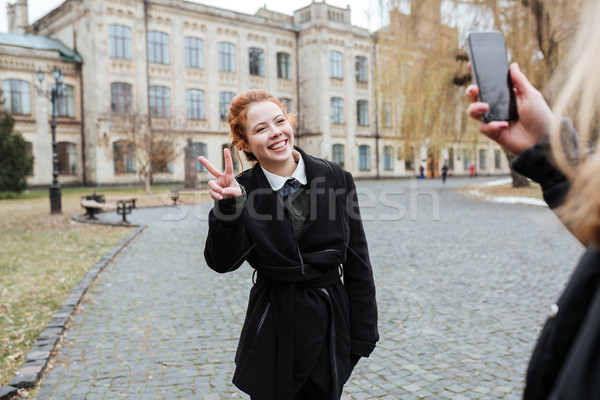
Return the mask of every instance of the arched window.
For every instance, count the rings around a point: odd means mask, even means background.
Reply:
[[[117,82],[115,83],[111,83],[111,111],[113,115],[133,115],[133,102],[132,87],[130,84]]]
[[[5,100],[4,107],[10,114],[19,115],[31,115],[31,108],[30,104],[31,100],[30,91],[30,84],[25,81],[14,79],[2,80],[2,86],[3,96]]]
[[[196,89],[190,89],[186,91],[186,101],[187,115],[188,119],[193,120],[205,120],[205,98],[204,91]]]
[[[148,56],[148,61],[152,63],[170,64],[169,47],[169,35],[165,33],[157,31],[149,31],[148,34],[147,46]]]
[[[220,92],[219,95],[219,101],[220,117],[221,121],[227,122],[227,119],[229,110],[229,106],[232,100],[235,95],[235,93],[231,92]]]
[[[195,68],[204,68],[204,44],[202,39],[194,37],[187,37],[184,39],[185,45],[185,63],[186,67]]]
[[[134,150],[133,144],[129,141],[121,140],[113,143],[113,149],[114,171],[116,173],[135,173],[136,171],[135,159]]]
[[[360,126],[367,126],[369,125],[368,116],[368,102],[363,100],[359,100],[358,102],[357,100],[357,124]]]
[[[329,51],[329,65],[330,77],[333,78],[343,79],[343,58],[341,53],[336,51]]]
[[[363,145],[359,146],[359,170],[370,170],[370,146],[366,145]]]
[[[207,157],[207,145],[204,143],[193,143],[192,146],[192,151],[194,156],[196,160],[196,168],[197,172],[207,172],[207,170],[205,166],[199,162],[198,158],[203,155],[206,159]]]
[[[58,162],[59,174],[64,175],[75,175],[77,172],[77,151],[75,143],[65,142],[58,142],[57,145],[57,154]]]
[[[171,114],[170,89],[166,87],[160,86],[151,86],[149,89],[149,101],[150,107],[151,117],[160,118],[170,118]]]
[[[332,147],[332,161],[337,163],[342,167],[344,167],[344,145],[342,144],[334,144]]]
[[[278,78],[290,80],[291,78],[291,68],[290,55],[286,53],[281,52],[277,54],[277,64]]]
[[[109,54],[111,58],[117,58],[130,59],[132,58],[131,39],[131,29],[125,26],[119,25],[109,25]]]
[[[344,120],[343,99],[338,97],[332,97],[330,103],[331,111],[330,109],[331,121],[332,124],[344,124]]]
[[[249,73],[252,75],[264,76],[264,51],[259,48],[249,48]]]
[[[219,70],[227,72],[235,72],[236,70],[235,66],[236,62],[235,55],[235,48],[234,44],[226,42],[218,42],[218,56]]]
[[[393,147],[391,146],[386,146],[384,147],[383,158],[383,166],[384,170],[393,170],[394,168],[394,154]]]
[[[67,85],[63,85],[62,96],[57,98],[56,106],[57,106],[56,112],[56,116],[61,117],[65,117],[74,118],[75,116],[74,94],[74,90],[73,86]],[[55,88],[55,84],[51,84],[51,90]]]
[[[356,80],[357,82],[361,82],[363,83],[368,81],[367,68],[367,60],[365,57],[358,56],[356,57],[355,58]]]

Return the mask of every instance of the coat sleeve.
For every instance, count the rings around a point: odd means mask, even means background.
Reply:
[[[245,202],[245,191],[242,196],[235,201],[215,201],[214,207],[209,213],[209,229],[204,251],[205,259],[209,267],[217,272],[222,273],[233,271],[239,268],[246,259],[253,248],[250,243],[244,224],[244,215],[246,211]]]
[[[550,207],[554,209],[559,206],[564,202],[566,195],[570,188],[570,183],[560,170],[556,166],[552,157],[552,153],[549,136],[547,134],[539,143],[520,154],[511,164],[512,169],[540,184],[542,189],[544,198]],[[561,140],[568,162],[572,165],[577,165],[579,161],[578,142],[579,140],[577,132],[568,118],[564,117],[561,120],[560,132]],[[589,145],[590,150],[594,148],[592,142]]]
[[[347,204],[349,223],[349,239],[344,266],[344,282],[350,302],[350,319],[351,353],[367,358],[373,350],[379,338],[377,323],[378,315],[376,301],[376,295],[373,274],[369,256],[367,242],[360,214],[355,184],[351,175],[346,172]]]

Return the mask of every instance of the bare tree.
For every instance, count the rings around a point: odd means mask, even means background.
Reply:
[[[125,158],[126,162],[135,162],[135,169],[144,185],[146,194],[151,194],[151,186],[153,182],[153,176],[155,173],[168,172],[169,164],[175,160],[178,155],[173,139],[173,135],[167,122],[160,126],[149,128],[146,116],[138,115],[124,116],[113,118],[116,127],[124,133],[123,151],[130,154],[134,161]],[[121,160],[117,160],[117,168],[119,162],[125,162]]]

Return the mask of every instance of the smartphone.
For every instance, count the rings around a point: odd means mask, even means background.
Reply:
[[[504,39],[502,34],[497,31],[478,31],[468,33],[466,39],[467,49],[470,61],[472,77],[475,83],[479,88],[479,101],[489,103],[490,109],[483,116],[484,122],[497,121],[513,121],[518,119],[515,96],[509,71],[509,67]]]

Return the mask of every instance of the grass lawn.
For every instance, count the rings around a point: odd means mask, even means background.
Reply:
[[[502,197],[506,196],[525,197],[534,198],[543,200],[542,192],[539,184],[530,181],[530,186],[519,188],[513,188],[511,183],[494,186],[474,185],[462,188],[459,191],[467,196],[480,199],[484,196]],[[472,193],[473,189],[477,191],[479,195],[473,195]]]
[[[51,316],[72,288],[92,266],[96,264],[105,253],[121,241],[133,228],[78,223],[71,220],[72,215],[84,213],[80,203],[81,196],[90,194],[95,190],[88,188],[68,188],[62,190],[62,215],[49,215],[49,190],[33,190],[16,197],[5,193],[0,195],[0,280],[0,385],[6,385],[21,366],[31,347]],[[96,193],[102,193],[109,197],[135,195],[139,197],[136,206],[158,206],[172,203],[168,196],[171,187],[160,186],[153,188],[154,196],[145,196],[143,188],[124,188],[96,189]],[[199,196],[182,196],[183,201],[188,202]]]

